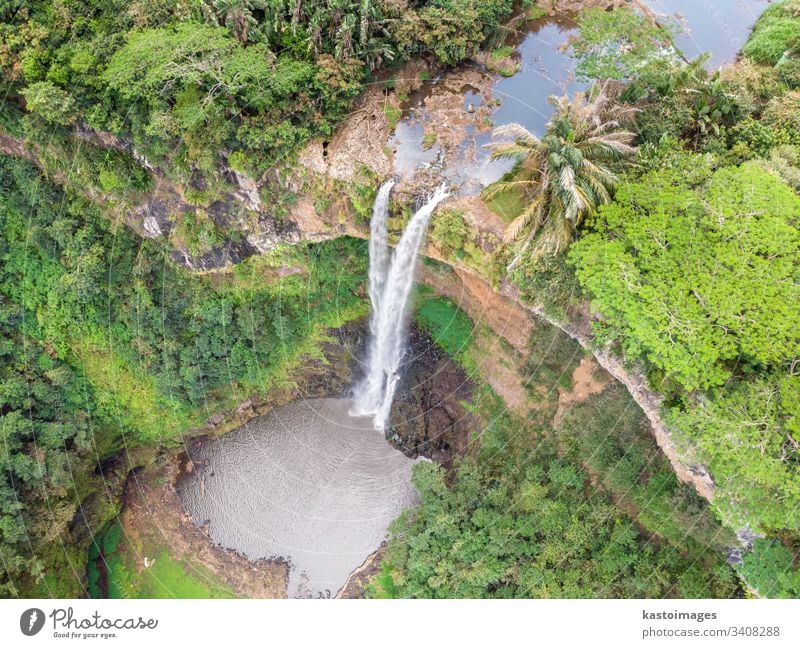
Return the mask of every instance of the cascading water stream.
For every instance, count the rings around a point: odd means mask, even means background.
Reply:
[[[373,334],[377,327],[381,300],[386,283],[391,257],[391,250],[388,244],[388,235],[387,222],[390,193],[396,181],[390,179],[380,187],[375,200],[370,225],[369,256],[369,295],[372,307],[370,323],[370,329]]]
[[[365,377],[354,392],[354,413],[372,416],[376,429],[383,429],[388,419],[399,376],[398,372],[404,349],[408,300],[413,286],[416,260],[432,214],[438,204],[450,195],[444,184],[437,188],[425,204],[413,215],[393,252],[388,247],[387,225],[389,194],[394,183],[390,180],[379,189],[372,215],[370,244],[369,291],[373,310],[370,322],[370,337]]]

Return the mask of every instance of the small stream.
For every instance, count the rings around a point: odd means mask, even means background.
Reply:
[[[676,44],[689,59],[695,58],[705,51],[712,54],[706,66],[711,70],[717,70],[720,66],[733,62],[747,39],[753,24],[761,14],[770,4],[770,0],[646,0],[645,4],[659,17],[669,17],[677,22],[682,31],[675,38]]]

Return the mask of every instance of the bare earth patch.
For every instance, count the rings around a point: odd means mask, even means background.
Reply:
[[[569,391],[559,389],[558,407],[553,420],[553,427],[557,428],[560,424],[566,411],[573,405],[585,401],[590,397],[602,392],[611,380],[611,376],[604,370],[600,366],[593,357],[585,356],[572,374],[573,386]]]

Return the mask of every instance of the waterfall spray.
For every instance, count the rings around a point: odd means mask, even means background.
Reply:
[[[388,419],[399,376],[398,372],[404,349],[408,300],[413,285],[416,260],[431,216],[437,205],[449,195],[444,184],[437,188],[430,198],[411,218],[394,251],[390,252],[387,241],[387,224],[389,192],[394,184],[390,181],[381,186],[373,209],[370,245],[369,291],[373,310],[370,322],[370,335],[366,374],[354,393],[354,413],[373,416],[376,429],[383,429]]]

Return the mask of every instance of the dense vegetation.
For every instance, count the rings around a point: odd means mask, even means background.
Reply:
[[[695,165],[694,189],[680,168],[650,173],[620,189],[614,203],[598,212],[596,232],[586,236],[572,249],[580,282],[588,289],[605,318],[596,331],[601,340],[617,340],[628,357],[641,360],[651,367],[651,379],[661,390],[684,397],[686,409],[675,410],[674,421],[704,463],[708,464],[718,483],[717,505],[731,527],[797,528],[800,475],[796,469],[797,450],[791,442],[800,412],[796,398],[800,383],[788,368],[800,352],[800,287],[796,282],[800,253],[800,198],[776,176],[750,161],[737,167],[724,167],[702,176]],[[689,396],[697,389],[708,390],[709,400]]]
[[[423,503],[394,524],[394,535],[371,594],[378,597],[477,598],[530,597],[730,597],[737,592],[735,573],[725,564],[722,549],[733,542],[689,486],[681,486],[651,437],[641,414],[621,385],[605,391],[601,399],[588,401],[574,409],[552,430],[558,396],[554,381],[571,388],[571,370],[582,355],[575,342],[554,328],[543,328],[533,335],[526,382],[532,395],[541,401],[525,421],[509,413],[498,398],[487,389],[482,392],[477,410],[484,422],[479,453],[463,460],[449,478],[440,466],[424,462],[415,468],[414,481]],[[463,330],[468,317],[447,299],[431,298],[420,303],[417,316],[436,341],[471,371],[479,364],[480,348],[473,341],[454,350],[452,329]]]
[[[476,412],[487,424],[479,451],[448,474],[427,463],[415,469],[423,505],[399,522],[373,593],[389,596],[729,596],[740,593],[733,572],[723,561],[737,531],[760,534],[737,568],[750,587],[765,596],[799,596],[800,478],[800,0],[784,0],[766,9],[737,63],[713,74],[666,47],[671,31],[628,9],[583,11],[573,49],[580,78],[601,83],[588,97],[559,98],[550,131],[541,139],[512,127],[499,154],[521,162],[486,198],[512,205],[516,215],[498,259],[525,298],[567,318],[591,301],[597,342],[619,353],[664,396],[664,415],[688,463],[707,465],[717,486],[713,509],[722,527],[688,488],[678,483],[625,393],[613,388],[553,426],[553,402],[542,403],[542,418],[524,422],[503,411],[487,389]],[[68,0],[31,3],[12,0],[0,4],[0,136],[26,145],[19,158],[0,156],[0,467],[0,595],[74,595],[83,592],[82,572],[91,534],[104,526],[103,549],[124,570],[118,551],[117,499],[99,497],[97,467],[125,447],[134,464],[136,447],[171,445],[214,412],[285,383],[288,369],[301,355],[312,355],[324,329],[363,314],[364,245],[347,239],[280,250],[217,275],[197,276],[172,263],[167,242],[139,239],[116,218],[139,196],[156,191],[153,168],[184,185],[186,202],[206,207],[217,186],[227,182],[224,166],[257,176],[276,167],[310,136],[327,135],[347,115],[361,87],[379,69],[424,54],[443,66],[455,64],[500,35],[511,0],[392,0],[289,2],[282,0]],[[417,320],[476,378],[473,323],[449,302],[420,295]],[[575,348],[533,340],[531,396],[568,384]],[[488,266],[460,211],[450,210],[435,217],[431,237],[443,251]],[[206,211],[197,208],[178,220],[173,234],[191,254],[206,252],[223,240]],[[225,593],[187,582],[162,559],[157,576],[173,591],[206,596]],[[101,131],[133,145],[98,145]],[[138,594],[164,593],[150,582]]]
[[[345,114],[372,70],[382,65],[400,63],[419,53],[430,53],[443,64],[453,64],[465,58],[500,30],[501,21],[511,12],[512,0],[423,0],[410,2],[321,0],[303,3],[286,0],[74,0],[33,4],[13,0],[0,6],[0,95],[27,108],[24,133],[33,140],[47,139],[52,133],[82,125],[131,138],[138,152],[180,179],[197,173],[214,178],[222,157],[233,166],[262,173],[310,136],[328,133]]]
[[[403,3],[378,1],[293,3],[280,0],[189,1],[135,0],[75,0],[34,3],[13,0],[0,6],[0,133],[25,144],[25,160],[0,157],[2,235],[0,282],[3,312],[2,429],[4,444],[0,537],[3,593],[78,594],[87,533],[97,532],[119,507],[113,496],[83,521],[75,513],[78,503],[91,501],[99,482],[93,468],[120,450],[175,443],[186,430],[255,391],[267,392],[284,382],[288,365],[313,351],[324,328],[363,314],[363,246],[346,241],[287,250],[241,265],[221,279],[194,276],[171,262],[165,243],[142,241],[122,225],[122,217],[143,195],[157,191],[161,173],[182,185],[183,199],[198,208],[176,216],[171,238],[194,256],[223,243],[218,227],[205,210],[227,181],[224,166],[258,175],[288,155],[309,136],[329,134],[375,69],[424,54],[445,66],[460,61],[497,36],[512,1],[438,0]],[[284,276],[275,266],[298,270]]]
[[[543,257],[528,253],[514,273],[514,279],[528,299],[547,302],[552,311],[563,315],[587,297],[600,319],[594,324],[597,344],[607,344],[645,372],[652,387],[666,397],[665,415],[688,462],[707,465],[717,486],[714,509],[730,530],[750,529],[781,540],[755,543],[755,553],[748,555],[743,573],[759,575],[758,584],[772,595],[790,595],[797,590],[767,585],[769,571],[777,569],[779,555],[789,557],[772,576],[774,582],[792,583],[800,537],[800,444],[798,440],[800,331],[800,196],[800,143],[798,58],[800,3],[790,0],[771,6],[757,23],[740,61],[711,76],[704,70],[704,59],[687,62],[663,49],[671,36],[635,13],[588,11],[579,17],[581,32],[572,45],[583,78],[621,80],[617,111],[636,110],[625,125],[636,133],[637,156],[611,169],[621,178],[612,202],[593,205],[568,253]],[[624,57],[609,56],[621,39],[629,43]]]
[[[194,275],[170,262],[162,243],[141,240],[125,228],[108,222],[97,205],[47,183],[27,161],[0,156],[0,232],[0,288],[3,332],[2,407],[3,462],[1,543],[6,594],[33,587],[38,575],[63,570],[66,553],[74,557],[76,550],[53,541],[68,536],[76,508],[99,483],[92,478],[93,466],[124,446],[171,444],[180,440],[180,435],[218,409],[241,400],[249,394],[280,386],[288,366],[304,353],[313,352],[313,341],[329,327],[363,314],[364,301],[357,293],[366,272],[363,245],[343,238],[329,244],[295,248],[239,266],[224,281]],[[81,586],[74,578],[61,586],[39,580],[40,592],[71,593]],[[273,267],[289,265],[300,271],[287,277],[273,271]]]

